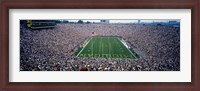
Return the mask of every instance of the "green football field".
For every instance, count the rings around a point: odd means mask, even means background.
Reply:
[[[90,57],[99,58],[97,57],[102,58],[136,58],[136,53],[133,53],[135,52],[129,50],[121,41],[119,38],[120,37],[115,37],[99,36],[94,36],[96,37],[91,37],[87,44],[80,50],[76,56],[79,57]]]

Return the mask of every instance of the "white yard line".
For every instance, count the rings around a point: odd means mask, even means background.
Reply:
[[[102,55],[103,53],[103,42],[102,45],[101,49],[102,47]]]
[[[136,59],[136,56],[127,48],[127,49]],[[122,42],[118,37],[117,39],[121,42]],[[122,44],[125,46],[123,43]]]
[[[108,40],[109,46],[108,44],[109,48],[108,46],[109,50],[109,55],[110,53],[110,43],[109,38],[108,36]]]
[[[93,36],[87,44],[86,44],[84,48],[82,48],[82,50],[78,53],[76,57],[80,56],[79,55],[85,48],[93,38]]]
[[[94,42],[92,40],[92,56],[93,54],[93,48],[94,50],[93,46]]]
[[[101,47],[102,38],[100,36],[101,39],[99,47],[99,51],[98,54],[100,54],[101,53],[101,49],[100,51]],[[100,53],[99,53],[99,52],[100,52]]]

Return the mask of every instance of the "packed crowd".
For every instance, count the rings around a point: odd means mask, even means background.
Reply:
[[[167,26],[156,26],[133,24],[58,24],[56,28],[52,29],[34,30],[29,30],[21,27],[20,34],[20,70],[23,71],[78,71],[82,70],[97,71],[164,71],[180,71],[180,29],[178,28]],[[127,42],[129,46],[133,48],[140,57],[135,59],[125,58],[84,58],[76,57],[75,52],[84,41],[90,36],[92,32],[96,32],[96,34],[104,36],[120,36]]]

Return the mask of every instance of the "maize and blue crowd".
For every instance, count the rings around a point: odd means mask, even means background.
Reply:
[[[57,24],[57,26],[53,29],[32,30],[24,28],[20,28],[20,71],[83,71],[143,71],[180,71],[180,29],[172,26],[159,26],[153,25],[131,24]],[[91,36],[92,32],[94,32],[98,35],[105,36],[120,36],[126,41],[129,46],[135,50],[135,51],[140,57],[135,59],[125,58],[86,58],[76,57],[75,53],[83,42],[89,37]]]

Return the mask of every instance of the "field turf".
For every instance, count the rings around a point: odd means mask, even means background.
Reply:
[[[135,53],[131,51],[120,41],[119,37],[115,37],[101,36],[94,36],[92,37],[91,37],[87,44],[80,50],[76,56],[79,57],[86,57],[103,58],[136,58]]]

